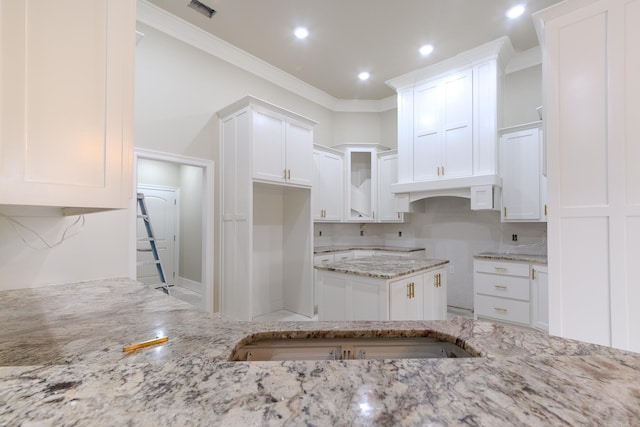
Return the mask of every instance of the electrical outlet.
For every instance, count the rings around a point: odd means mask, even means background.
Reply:
[[[448,271],[450,274],[454,274],[455,273],[455,269],[453,264],[449,264]]]
[[[319,236],[322,236],[322,232],[321,229],[319,232]]]
[[[402,237],[402,231],[399,231],[398,233],[398,237]]]
[[[518,238],[517,234],[512,234],[512,241],[516,242],[518,239]]]
[[[364,230],[360,230],[360,236],[364,236]]]

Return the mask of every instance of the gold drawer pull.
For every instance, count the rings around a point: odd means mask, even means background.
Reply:
[[[494,267],[494,268],[496,271],[505,272],[507,271],[507,268],[503,267]]]
[[[494,288],[499,289],[507,289],[507,286],[503,285],[494,285]]]
[[[506,313],[507,311],[508,310],[504,308],[494,307],[494,310],[501,313]]]

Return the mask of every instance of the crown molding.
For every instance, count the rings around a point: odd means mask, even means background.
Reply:
[[[508,36],[503,37],[458,54],[442,61],[386,81],[386,84],[397,90],[402,90],[423,81],[461,70],[489,60],[495,59],[503,69],[513,56],[514,52],[511,42]]]
[[[395,96],[379,100],[340,100],[315,87],[308,84],[286,72],[250,54],[174,15],[157,6],[150,3],[146,0],[137,0],[137,5],[136,17],[137,21],[154,28],[175,38],[285,89],[335,112],[380,112],[396,108],[395,102],[391,105],[390,99],[396,100]]]
[[[542,62],[542,54],[540,46],[516,53],[509,62],[505,70],[505,74],[513,73],[533,66],[540,65]]]

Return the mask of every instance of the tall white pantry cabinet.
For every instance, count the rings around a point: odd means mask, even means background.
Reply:
[[[31,205],[98,209],[127,207],[131,191],[132,168],[135,25],[135,0],[66,0],[62,6],[60,2],[45,0],[0,0],[0,204],[15,205]]]
[[[548,154],[547,173],[549,188],[548,236],[549,330],[551,334],[640,352],[640,281],[637,268],[640,253],[640,85],[640,0],[568,0],[537,14],[535,20],[543,51],[544,120]]]
[[[313,121],[297,114],[253,97],[248,96],[218,112],[221,132],[221,205],[222,215],[221,238],[221,312],[223,316],[244,320],[251,320],[258,316],[283,309],[310,317],[313,315],[313,227],[311,207],[311,189],[313,178]]]

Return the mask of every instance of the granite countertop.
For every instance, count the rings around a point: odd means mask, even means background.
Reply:
[[[474,255],[474,259],[498,260],[511,261],[515,261],[536,264],[540,264],[547,265],[547,255],[540,255],[518,254],[504,253],[485,252]]]
[[[320,246],[314,247],[314,254],[320,254],[336,252],[340,252],[358,250],[374,250],[396,252],[406,253],[425,250],[425,248],[409,247],[388,246],[380,245],[337,245],[333,246]]]
[[[177,425],[265,425],[356,425],[472,425],[476,426],[523,425],[637,425],[640,418],[640,354],[552,337],[534,330],[460,318],[449,321],[380,322],[238,322],[201,312],[148,286],[126,280],[109,280],[41,288],[0,292],[0,425]],[[390,336],[434,336],[453,342],[482,357],[458,359],[429,359],[257,362],[229,362],[229,357],[237,344],[254,336],[327,337]],[[167,335],[170,341],[124,354],[122,346],[158,335]]]
[[[366,277],[385,279],[392,279],[408,275],[414,273],[438,267],[449,263],[449,260],[414,258],[410,258],[399,256],[372,256],[353,259],[343,260],[317,265],[314,268],[321,270],[350,274]]]

